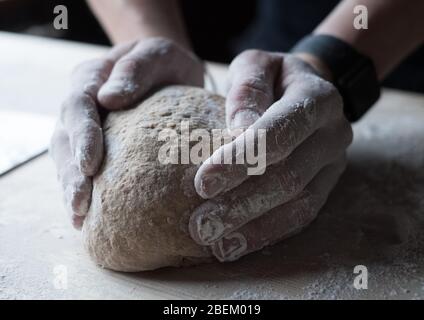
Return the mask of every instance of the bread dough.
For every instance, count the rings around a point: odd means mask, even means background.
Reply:
[[[110,113],[104,124],[105,150],[105,160],[100,171],[94,180],[92,204],[83,226],[84,241],[90,255],[96,263],[106,268],[121,271],[136,271],[149,270],[167,266],[179,266],[211,260],[211,254],[208,248],[197,245],[190,237],[188,231],[188,222],[191,211],[204,201],[196,194],[193,183],[197,167],[193,164],[161,164],[158,159],[159,148],[166,142],[158,140],[158,134],[162,129],[171,128],[179,132],[181,120],[189,120],[190,130],[197,129],[225,128],[224,113],[224,98],[202,89],[182,86],[169,86],[151,96],[134,109]]]

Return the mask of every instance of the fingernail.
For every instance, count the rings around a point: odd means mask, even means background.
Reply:
[[[206,175],[201,179],[200,190],[201,196],[206,199],[215,197],[217,195],[225,188],[225,184],[224,181],[217,176],[211,175]]]
[[[256,120],[260,118],[260,117],[259,113],[253,110],[249,109],[245,109],[237,112],[234,116],[230,126],[232,128],[230,129],[242,128],[246,128],[253,124]]]
[[[238,259],[247,253],[247,241],[245,237],[240,233],[234,233],[230,235],[222,238],[218,242],[213,248],[213,252],[219,261],[223,262],[227,262],[234,261]]]
[[[197,217],[195,223],[196,234],[194,238],[203,245],[209,245],[219,239],[223,234],[225,230],[224,224],[219,216],[223,212],[223,208],[215,204],[208,202],[206,202],[196,209],[194,213]]]

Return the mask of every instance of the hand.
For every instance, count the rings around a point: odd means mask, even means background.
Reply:
[[[163,84],[181,84],[197,86],[203,86],[203,64],[192,53],[168,40],[160,38],[152,38],[142,41],[118,46],[111,50],[105,57],[86,62],[77,67],[72,78],[72,87],[69,97],[65,100],[61,112],[60,120],[57,124],[51,143],[51,152],[57,168],[58,174],[64,193],[64,202],[72,217],[73,226],[80,229],[91,202],[92,178],[97,172],[103,160],[103,137],[99,110],[115,110],[130,107],[141,100],[150,89]]]
[[[311,66],[293,55],[252,50],[244,52],[233,61],[230,67],[230,88],[226,102],[226,118],[229,129],[248,128],[256,132],[260,129],[266,129],[266,171],[263,175],[251,176],[247,175],[247,165],[235,164],[237,154],[233,153],[232,165],[219,164],[222,156],[244,141],[250,146],[258,141],[255,137],[244,132],[232,142],[219,148],[201,165],[195,177],[195,186],[199,195],[208,200],[196,209],[191,217],[189,227],[192,238],[199,244],[211,247],[214,254],[220,261],[230,261],[269,245],[300,231],[314,219],[346,166],[345,152],[352,139],[351,126],[344,116],[342,99],[333,85],[319,77]]]

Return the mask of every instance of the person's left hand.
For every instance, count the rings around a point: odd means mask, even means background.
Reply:
[[[236,164],[235,157],[230,165],[220,164],[221,157],[241,143],[258,143],[256,138],[243,132],[234,141],[219,148],[200,167],[195,178],[195,186],[198,194],[208,200],[196,209],[190,219],[189,229],[192,238],[201,245],[210,246],[215,256],[221,261],[232,261],[246,254],[260,249],[298,232],[315,218],[346,166],[345,150],[353,139],[351,126],[344,116],[342,99],[335,87],[320,77],[312,67],[293,55],[251,50],[240,54],[230,65],[230,89],[225,103],[228,129],[248,128],[256,132],[260,129],[266,129],[266,171],[262,175],[248,176],[247,165]]]

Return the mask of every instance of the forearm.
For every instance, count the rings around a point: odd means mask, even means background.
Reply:
[[[424,20],[422,16],[424,12],[424,1],[420,0],[344,0],[340,4],[315,30],[315,34],[327,34],[332,35],[345,41],[354,47],[360,52],[370,57],[374,62],[379,79],[382,79],[400,63],[401,61],[424,41]],[[353,10],[356,5],[365,5],[368,9],[368,29],[355,29],[353,25],[353,20],[355,16]]]
[[[140,39],[152,37],[164,37],[170,39],[183,46],[189,47],[189,41],[184,26],[177,0],[87,0],[94,13],[100,22],[113,43],[115,44]]]

